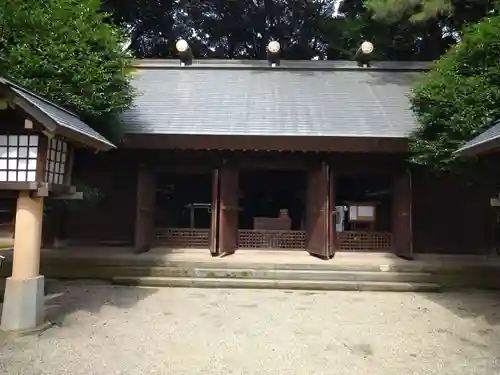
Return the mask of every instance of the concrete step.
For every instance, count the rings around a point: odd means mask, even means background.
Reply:
[[[428,283],[379,282],[361,281],[331,281],[309,280],[288,280],[254,279],[218,278],[184,277],[114,277],[112,280],[114,284],[121,285],[146,286],[153,287],[184,287],[207,288],[235,288],[258,289],[279,289],[302,290],[349,291],[376,291],[409,292],[437,292],[440,288],[439,284]]]
[[[60,278],[87,278],[110,279],[117,276],[126,277],[188,277],[236,279],[305,280],[356,281],[416,282],[435,282],[435,275],[423,272],[362,271],[350,270],[320,270],[266,269],[254,264],[252,268],[199,268],[187,265],[180,267],[163,266],[165,267],[123,266],[116,267],[96,265],[92,266],[79,266],[73,265],[64,267],[46,266],[42,267],[41,273],[47,277]]]
[[[254,269],[265,269],[270,270],[274,269],[293,270],[358,271],[376,272],[381,270],[395,272],[426,272],[424,266],[421,262],[417,262],[381,260],[366,262],[362,260],[358,262],[354,260],[347,262],[348,261],[334,259],[326,261],[317,260],[311,263],[280,262],[264,261],[257,262],[253,261],[231,260],[231,258],[213,258],[205,261],[193,259],[193,260],[186,259],[181,261],[178,257],[166,258],[153,258],[140,255],[131,256],[124,258],[115,257],[105,258],[98,258],[56,257],[45,254],[41,261],[42,266],[63,268],[66,267],[112,267],[116,268],[123,267],[149,267],[198,268],[204,269],[209,268]],[[7,261],[4,268],[10,268],[11,262]]]
[[[204,268],[152,267],[148,268],[134,267],[135,268],[121,269],[122,272],[113,276],[159,277],[185,277],[218,278],[253,279],[292,280],[319,280],[342,281],[377,281],[400,282],[426,282],[433,281],[433,275],[429,273],[414,272],[350,271],[303,270],[269,269],[259,269],[253,268],[245,269],[223,268]]]

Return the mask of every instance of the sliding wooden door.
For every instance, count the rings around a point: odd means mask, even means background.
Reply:
[[[306,249],[312,255],[325,259],[330,258],[329,239],[329,218],[330,214],[329,209],[328,198],[330,193],[329,180],[329,169],[327,164],[322,163],[320,167],[309,170],[307,191],[306,208]]]
[[[238,246],[238,237],[239,187],[239,175],[238,170],[224,165],[219,171],[220,202],[219,213],[219,251],[223,254],[230,254],[234,253]]]

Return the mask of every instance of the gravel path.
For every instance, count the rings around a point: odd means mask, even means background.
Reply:
[[[434,294],[349,292],[313,292],[297,291],[168,289],[116,287],[98,283],[54,282],[48,285],[48,315],[57,325],[40,335],[7,340],[0,338],[0,374],[19,375],[80,375],[145,374],[192,375],[257,374],[337,375],[480,374],[489,375],[500,374],[500,294],[475,291],[464,293]]]

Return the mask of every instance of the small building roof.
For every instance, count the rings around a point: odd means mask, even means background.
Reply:
[[[459,154],[466,156],[472,156],[481,154],[496,150],[500,150],[500,121],[498,121],[490,128],[468,142],[463,145],[460,149],[456,151]]]
[[[50,132],[63,136],[72,141],[100,150],[108,150],[116,147],[114,145],[84,122],[74,113],[38,95],[24,87],[0,76],[0,86],[6,87],[13,96],[15,104],[28,113]]]
[[[282,136],[400,138],[407,138],[417,125],[417,121],[411,110],[407,96],[412,82],[428,69],[428,63],[408,62],[373,62],[371,68],[360,68],[355,61],[282,61],[278,67],[270,67],[267,61],[207,60],[194,61],[192,65],[180,66],[179,60],[150,60],[138,60],[135,64],[135,76],[132,82],[138,93],[134,106],[124,113],[125,133],[130,134]]]

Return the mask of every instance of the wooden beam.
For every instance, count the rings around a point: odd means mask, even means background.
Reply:
[[[3,190],[16,191],[20,191],[24,190],[31,191],[37,190],[39,187],[39,183],[37,182],[0,182],[0,191]]]
[[[67,143],[67,157],[66,161],[64,177],[64,182],[63,180],[64,185],[70,185],[72,177],[74,161],[75,156],[74,149],[74,145],[69,143]]]
[[[128,148],[151,149],[221,150],[295,151],[310,152],[355,152],[364,153],[375,152],[388,154],[393,153],[404,153],[408,151],[408,140],[404,138],[347,137],[303,136],[258,136],[236,135],[208,135],[204,136],[192,135],[143,134],[127,134],[124,139],[124,147]]]
[[[52,199],[61,200],[83,200],[84,198],[84,196],[83,192],[73,192],[75,193],[62,194],[51,197]]]

